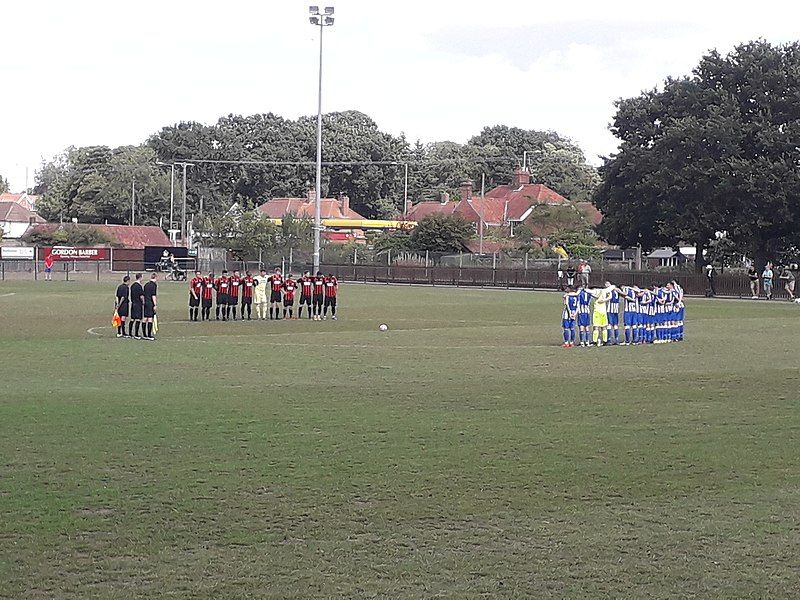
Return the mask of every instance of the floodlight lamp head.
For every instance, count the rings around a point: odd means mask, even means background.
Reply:
[[[319,13],[319,6],[314,5],[310,5],[312,6],[309,6],[309,13],[313,15],[318,15]]]
[[[320,24],[319,19],[318,17],[312,16],[308,18],[310,19],[309,20],[310,24],[314,25],[318,25]]]
[[[333,15],[334,13],[334,7],[328,6],[330,7],[325,7],[324,11],[326,15]]]
[[[326,26],[330,26],[334,24],[334,19],[335,18],[326,16],[324,19],[324,23]]]

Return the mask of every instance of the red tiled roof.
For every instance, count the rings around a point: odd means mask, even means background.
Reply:
[[[410,221],[418,221],[424,218],[435,214],[452,215],[458,204],[454,202],[445,203],[434,201],[423,201],[412,206],[408,211],[405,220]]]
[[[569,204],[568,200],[543,184],[526,184],[514,188],[510,185],[501,185],[486,193],[483,199],[473,196],[470,202],[462,200],[456,203],[422,202],[412,206],[406,218],[415,222],[432,214],[456,214],[471,222],[479,222],[482,217],[486,224],[494,226],[504,225],[511,221],[519,221],[531,207],[538,204],[561,205]]]
[[[561,205],[570,204],[568,200],[543,184],[526,184],[515,188],[510,185],[501,185],[491,190],[486,194],[486,198],[508,201],[507,220],[519,220],[530,207],[537,204]]]
[[[33,210],[38,199],[38,196],[32,195],[25,193],[18,194],[10,193],[2,193],[0,196],[0,203],[8,202],[17,204],[22,206],[28,210]]]
[[[36,213],[28,209],[22,204],[4,201],[0,201],[0,221],[22,223],[29,223],[32,217],[36,223],[45,223],[44,219]]]
[[[171,246],[171,242],[163,230],[157,226],[135,226],[117,225],[83,224],[77,225],[69,223],[62,226],[66,229],[77,227],[86,228],[101,232],[107,236],[113,244],[124,248],[141,249],[147,246]],[[35,233],[54,233],[62,225],[50,223],[37,225],[31,230]]]
[[[460,215],[467,220],[474,222],[479,222],[482,218],[486,225],[501,226],[504,222],[504,216],[506,208],[505,201],[501,199],[473,197],[470,203],[463,200],[458,203],[455,213]]]
[[[574,205],[579,211],[583,213],[586,218],[589,219],[594,226],[599,225],[602,221],[603,217],[601,212],[590,202],[578,202]]]
[[[304,198],[274,198],[257,207],[260,212],[270,218],[279,219],[291,215],[302,218],[314,218],[315,206],[314,202]],[[363,216],[348,207],[344,208],[342,203],[339,199],[323,198],[320,202],[320,211],[321,219],[347,219],[364,220]]]

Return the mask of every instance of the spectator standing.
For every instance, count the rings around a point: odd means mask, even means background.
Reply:
[[[566,277],[567,287],[575,288],[576,269],[574,265],[568,264],[566,271]]]
[[[52,272],[54,263],[54,259],[52,253],[48,253],[44,259],[45,275],[45,281],[52,281]]]
[[[588,289],[590,282],[591,267],[585,260],[581,259],[578,268],[578,274],[581,286]]]
[[[760,293],[759,289],[760,285],[760,279],[757,271],[753,263],[748,269],[747,273],[750,283],[751,295],[752,299],[757,299]]]
[[[795,297],[794,293],[796,280],[795,276],[789,266],[785,266],[782,271],[780,278],[784,283],[784,287],[789,297],[789,301],[794,301]]]
[[[708,293],[709,297],[714,297],[716,294],[715,282],[716,276],[716,271],[713,265],[710,264],[706,266],[706,275],[708,282]]]
[[[767,300],[771,300],[773,295],[773,276],[772,263],[768,261],[761,275],[763,283],[763,289]]]

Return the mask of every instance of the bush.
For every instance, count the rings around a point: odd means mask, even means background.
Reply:
[[[474,236],[473,225],[460,217],[434,214],[420,220],[410,236],[411,249],[419,251],[442,252],[458,252],[462,250],[465,241]]]

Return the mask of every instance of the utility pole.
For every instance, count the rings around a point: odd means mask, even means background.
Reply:
[[[169,220],[167,230],[174,230],[174,199],[175,167],[175,163],[166,163],[158,161],[157,160],[156,165],[163,166],[169,166],[171,171],[170,195],[170,199]],[[172,240],[172,232],[170,236]]]
[[[407,216],[407,212],[408,186],[408,163],[405,163],[404,168],[404,197],[403,210],[404,220]]]
[[[481,213],[480,217],[479,238],[479,254],[483,256],[483,243],[484,231],[485,191],[485,173],[482,173],[481,182]]]
[[[195,166],[193,163],[183,162],[176,162],[175,164],[182,167],[183,171],[183,183],[182,192],[183,192],[181,216],[181,225],[180,229],[181,233],[181,244],[189,248],[186,237],[186,220],[187,198],[187,168]]]
[[[131,216],[130,223],[133,227],[135,223],[135,176],[132,180],[131,197]]]

